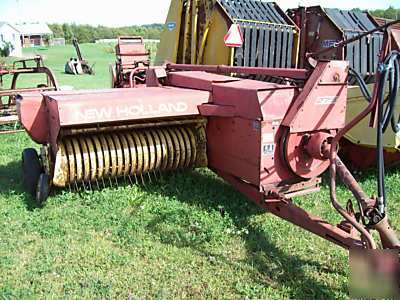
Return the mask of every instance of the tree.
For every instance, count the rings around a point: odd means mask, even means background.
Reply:
[[[11,42],[2,42],[2,44],[0,44],[0,56],[3,57],[8,57],[14,49],[14,47]]]
[[[380,9],[372,11],[369,12],[373,15],[373,16],[383,18],[396,20],[400,18],[400,9],[395,9],[394,7],[390,6],[388,9],[384,10]]]
[[[85,43],[94,42],[99,39],[115,39],[119,36],[127,35],[142,36],[147,39],[159,39],[164,26],[163,24],[152,24],[140,26],[128,26],[115,28],[100,26],[96,27],[89,25],[66,24],[66,23],[61,25],[59,24],[49,24],[49,26],[53,32],[55,38],[65,38],[66,43],[71,43],[73,37],[77,38],[80,43]]]
[[[71,26],[69,24],[65,23],[62,26],[63,33],[63,37],[65,38],[66,43],[71,43],[73,38],[73,33],[71,29]]]

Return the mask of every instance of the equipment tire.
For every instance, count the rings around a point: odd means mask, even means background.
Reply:
[[[36,150],[32,148],[23,149],[22,156],[23,181],[23,183],[25,188],[28,193],[34,197],[36,196],[37,185],[42,169],[39,157]]]
[[[41,173],[39,177],[39,179],[37,183],[36,196],[36,200],[38,205],[41,206],[46,201],[48,197],[50,192],[49,175],[45,173]]]

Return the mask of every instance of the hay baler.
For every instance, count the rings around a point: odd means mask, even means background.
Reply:
[[[267,211],[345,248],[368,248],[374,250],[377,246],[369,230],[375,229],[380,233],[383,248],[399,249],[400,245],[395,232],[389,225],[386,198],[380,189],[377,198],[367,196],[337,155],[338,141],[348,130],[376,108],[381,99],[377,89],[367,109],[347,126],[345,120],[348,86],[348,62],[339,60],[319,61],[314,70],[283,68],[257,68],[241,66],[205,66],[169,64],[164,68],[147,68],[145,84],[135,88],[88,91],[50,92],[23,94],[17,99],[20,120],[33,140],[42,145],[40,156],[32,149],[26,149],[23,153],[24,182],[28,190],[42,204],[48,197],[51,187],[63,188],[70,187],[100,188],[104,185],[113,185],[121,177],[133,183],[143,181],[154,173],[169,172],[184,168],[208,167],[252,201]],[[331,202],[344,219],[337,227],[295,205],[293,198],[319,191],[320,175],[329,169],[331,173]],[[353,193],[356,206],[350,199],[346,208],[340,206],[336,196],[336,174]],[[299,85],[281,84],[226,76],[233,73],[256,76],[267,76],[295,80]]]

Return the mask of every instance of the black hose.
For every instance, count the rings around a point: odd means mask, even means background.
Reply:
[[[378,209],[382,217],[384,217],[386,211],[387,203],[385,185],[385,166],[384,157],[383,136],[390,124],[393,132],[398,133],[400,130],[400,115],[396,116],[396,106],[398,98],[398,93],[400,86],[400,51],[391,51],[382,63],[378,67],[378,71],[380,74],[379,81],[375,83],[378,84],[377,93],[377,103],[378,107],[377,112],[377,119],[378,123],[377,128],[377,138],[378,188]],[[356,79],[363,95],[368,102],[371,102],[372,98],[371,94],[368,89],[367,85],[359,73],[350,67],[350,72]],[[388,93],[386,99],[385,96],[388,86]]]
[[[354,76],[357,81],[360,88],[361,92],[365,98],[368,102],[371,102],[372,97],[368,89],[367,85],[364,80],[359,73],[352,68],[350,66],[349,71],[349,73]]]

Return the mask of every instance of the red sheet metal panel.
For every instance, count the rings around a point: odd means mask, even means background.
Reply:
[[[344,61],[332,61],[328,62],[323,62],[319,63],[305,85],[302,91],[293,104],[287,114],[283,122],[285,126],[289,127],[292,133],[301,132],[307,132],[317,130],[325,130],[342,128],[345,124],[345,118],[347,95],[347,76],[348,62]]]
[[[275,184],[277,185],[283,181],[287,181],[291,179],[295,179],[293,173],[290,172],[282,156],[282,150],[280,146],[282,135],[284,133],[278,122],[274,118],[261,123],[261,143],[260,145],[261,149],[260,153],[261,157],[260,174],[260,181],[262,186],[269,186]]]
[[[297,93],[296,89],[294,87],[265,82],[250,80],[241,80],[243,81],[218,84],[213,85],[212,101],[214,104],[235,106],[236,110],[236,115],[244,118],[251,119],[265,120],[270,118],[283,119],[289,105],[292,101]]]
[[[180,87],[196,89],[201,90],[212,91],[212,87],[213,83],[233,82],[241,80],[237,78],[221,75],[203,72],[201,71],[184,71],[182,72],[173,72],[169,73],[168,78],[168,84],[173,86]]]
[[[36,142],[42,144],[46,143],[48,141],[49,133],[49,126],[48,117],[44,101],[42,95],[39,93],[30,93],[28,94],[24,94],[19,97],[17,103],[17,109],[20,121],[23,126],[26,130],[30,137]]]
[[[200,111],[206,111],[210,116],[207,130],[209,163],[212,168],[239,178],[254,185],[258,188],[277,185],[283,181],[296,180],[296,176],[290,172],[285,163],[281,158],[280,142],[282,129],[280,125],[292,102],[298,93],[296,88],[289,86],[250,80],[243,80],[239,82],[219,83],[213,84],[212,101],[212,107],[208,104],[200,106]]]
[[[62,126],[73,126],[95,124],[140,120],[192,116],[199,114],[198,105],[209,102],[209,93],[205,91],[200,91],[181,89],[170,87],[153,87],[151,88],[125,89],[120,89],[93,91],[80,91],[72,93],[49,93],[44,95],[48,103],[56,102],[57,106],[53,108],[58,110],[59,118],[58,122]]]
[[[260,182],[260,147],[261,129],[258,121],[248,120],[237,118],[212,117],[209,120],[207,128],[207,150],[210,168],[221,170],[225,172],[247,181],[254,185],[258,186]]]

